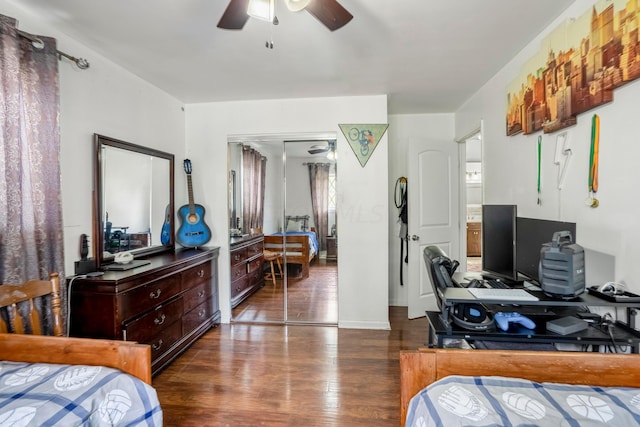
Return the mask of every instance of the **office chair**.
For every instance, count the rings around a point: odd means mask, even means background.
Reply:
[[[442,313],[442,302],[446,288],[456,287],[451,278],[460,263],[454,259],[453,261],[437,246],[426,246],[423,252],[424,259],[439,309]],[[494,321],[488,313],[486,309],[482,304],[474,303],[460,303],[453,306],[450,313],[451,320],[457,325],[465,329],[478,331],[491,329],[494,325]],[[447,323],[450,319],[441,319]]]

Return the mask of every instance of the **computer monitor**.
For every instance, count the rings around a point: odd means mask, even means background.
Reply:
[[[516,222],[517,233],[516,252],[516,261],[517,271],[530,279],[539,283],[539,276],[538,272],[541,248],[543,244],[551,242],[555,232],[562,231],[569,231],[572,236],[572,241],[576,242],[576,224],[571,222],[565,222],[521,217],[517,217]]]
[[[482,205],[482,270],[487,276],[497,278],[517,281],[516,260],[516,227],[517,205]]]

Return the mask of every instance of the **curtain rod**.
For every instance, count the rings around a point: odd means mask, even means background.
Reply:
[[[90,64],[86,59],[82,58],[77,58],[73,56],[59,50],[56,50],[59,58],[64,57],[72,61],[76,64],[78,68],[84,70],[89,68]],[[31,41],[34,47],[41,50],[44,46],[44,42],[38,37],[29,33],[16,29],[17,33],[21,36]]]

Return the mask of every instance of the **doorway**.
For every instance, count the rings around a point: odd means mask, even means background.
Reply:
[[[262,259],[262,269],[256,278],[258,285],[240,301],[232,301],[232,322],[338,325],[337,282],[338,263],[337,248],[338,237],[336,219],[335,189],[337,185],[334,132],[311,134],[234,135],[228,137],[229,157],[229,177],[235,176],[236,188],[234,205],[232,196],[234,192],[230,189],[229,203],[230,229],[240,230],[245,233],[242,203],[250,203],[242,186],[243,165],[237,153],[244,147],[250,147],[265,158],[263,219],[257,237],[249,233],[248,239],[253,238],[262,243],[264,252]],[[316,164],[326,165],[321,169],[328,169],[326,194],[320,196],[327,206],[319,218],[313,213],[318,211],[312,202],[310,170]],[[235,289],[234,275],[231,274],[231,290]],[[305,255],[300,247],[305,246],[311,249]],[[229,245],[233,254],[236,243]]]
[[[479,131],[465,139],[465,151],[466,155],[465,168],[465,180],[464,185],[466,197],[466,271],[473,272],[478,272],[482,271],[482,210],[483,198],[482,175],[482,133]]]

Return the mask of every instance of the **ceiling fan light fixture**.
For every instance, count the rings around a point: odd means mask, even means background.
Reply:
[[[325,153],[329,150],[329,146],[325,144],[320,144],[316,145],[313,145],[309,147],[308,152],[310,154],[316,154]]]
[[[312,0],[285,0],[285,3],[288,9],[289,10],[293,12],[297,12],[302,10],[306,8],[307,6],[311,1]]]
[[[247,8],[247,14],[252,17],[269,22],[273,22],[275,14],[275,0],[249,0]]]

